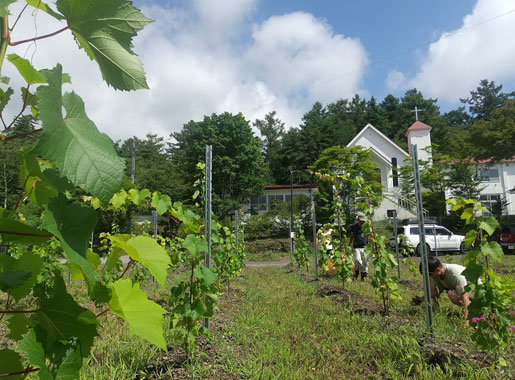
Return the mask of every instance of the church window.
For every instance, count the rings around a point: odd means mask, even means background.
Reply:
[[[392,159],[392,169],[393,185],[394,187],[398,187],[399,185],[397,167],[397,159],[398,158],[394,157]]]

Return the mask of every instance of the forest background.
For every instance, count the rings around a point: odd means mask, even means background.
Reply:
[[[250,122],[241,114],[226,113],[207,115],[200,121],[188,121],[180,131],[170,134],[171,142],[151,132],[151,126],[143,126],[150,130],[144,139],[133,137],[116,143],[118,152],[126,161],[124,188],[137,187],[168,194],[173,201],[191,200],[194,192],[194,182],[198,177],[197,163],[205,159],[205,145],[213,145],[213,212],[222,218],[227,217],[250,198],[261,194],[264,186],[278,184],[302,184],[319,182],[308,169],[314,165],[324,150],[333,146],[345,146],[369,123],[407,151],[406,131],[415,120],[414,108],[420,110],[418,116],[420,121],[431,126],[433,157],[444,157],[449,162],[472,162],[468,159],[481,160],[488,159],[490,163],[513,157],[515,144],[515,91],[505,92],[501,85],[485,79],[480,82],[478,87],[470,92],[470,97],[460,100],[463,106],[445,113],[440,112],[437,99],[426,98],[416,89],[408,90],[402,98],[388,95],[379,103],[374,97],[367,100],[356,95],[351,99],[342,99],[326,105],[317,102],[304,114],[301,125],[287,129],[275,112],[268,113],[264,118]],[[0,192],[4,208],[12,208],[16,203],[20,188],[18,161],[12,160],[13,154],[21,148],[28,149],[36,138],[30,133],[38,128],[33,118],[29,115],[20,118],[9,134],[16,135],[24,134],[23,138],[16,138],[0,152],[1,177]],[[460,181],[468,182],[477,192],[481,181],[475,170],[462,170],[463,175],[471,177],[466,179],[455,178],[454,183],[458,186]],[[19,210],[30,223],[32,214],[36,223],[39,210],[26,207]],[[99,228],[107,230],[114,215],[101,217]],[[134,186],[130,181],[133,149],[135,158]],[[321,200],[328,198],[322,186]]]

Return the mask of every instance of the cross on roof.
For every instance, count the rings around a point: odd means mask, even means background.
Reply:
[[[418,112],[421,112],[426,110],[424,109],[418,109],[417,105],[416,107],[415,105],[415,109],[410,111],[411,112],[415,112],[416,120],[417,122],[418,120]]]

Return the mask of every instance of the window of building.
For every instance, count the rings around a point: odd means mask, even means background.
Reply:
[[[397,158],[393,157],[392,160],[392,169],[393,185],[394,187],[398,187],[399,185],[397,167]]]
[[[483,182],[499,182],[500,178],[499,177],[499,172],[498,168],[490,168],[486,167],[480,169],[479,172]]]
[[[501,201],[501,195],[499,194],[488,194],[484,195],[480,195],[480,202],[482,206],[486,208],[491,212],[493,208],[497,203]]]

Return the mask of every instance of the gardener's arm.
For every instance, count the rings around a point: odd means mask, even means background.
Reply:
[[[351,247],[353,247],[354,233],[352,230],[349,237],[349,243]]]
[[[470,304],[471,303],[470,298],[468,292],[463,292],[465,293],[461,294],[460,299],[463,307],[464,313],[464,318],[466,322],[468,319],[468,307]]]

